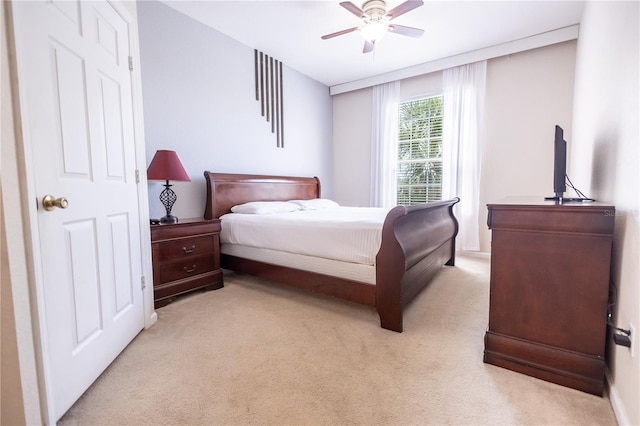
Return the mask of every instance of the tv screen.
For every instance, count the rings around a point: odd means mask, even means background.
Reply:
[[[563,196],[566,191],[566,160],[567,144],[563,136],[563,129],[557,125],[555,127],[554,150],[554,171],[553,184],[555,196],[555,199],[562,200]]]
[[[553,183],[554,197],[545,197],[545,200],[554,200],[558,203],[579,202],[589,202],[596,200],[586,197],[580,190],[575,187],[567,175],[566,171],[567,153],[567,143],[564,139],[563,130],[560,126],[555,125],[554,148],[554,158]],[[563,196],[567,189],[567,185],[580,196],[576,198],[570,198]]]

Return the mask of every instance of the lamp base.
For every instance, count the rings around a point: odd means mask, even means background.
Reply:
[[[169,214],[161,218],[160,221],[161,224],[171,224],[178,223],[178,218],[175,216]]]

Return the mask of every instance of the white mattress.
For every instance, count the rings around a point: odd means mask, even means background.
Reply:
[[[375,285],[376,275],[376,271],[375,266],[355,263],[344,262],[328,259],[273,250],[260,248],[250,247],[226,243],[228,244],[221,244],[221,252],[225,254],[253,260],[322,274],[356,281],[369,284]]]
[[[381,244],[382,228],[388,209],[376,208],[342,207],[271,214],[244,214],[232,213],[221,216],[221,243],[268,249],[283,252],[345,262],[374,266],[376,256]]]

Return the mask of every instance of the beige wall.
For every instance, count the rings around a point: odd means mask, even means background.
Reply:
[[[489,60],[487,70],[486,108],[483,135],[482,177],[480,184],[480,211],[481,251],[490,252],[490,234],[486,226],[486,204],[509,195],[552,195],[553,141],[555,124],[563,125],[567,141],[571,139],[571,128],[576,42],[570,41]],[[371,110],[371,88],[333,96],[334,114],[334,192],[336,201],[346,205],[369,205]],[[405,99],[437,93],[442,91],[442,71],[401,80],[401,98]]]
[[[333,96],[333,199],[342,205],[359,206],[369,206],[371,173],[370,168],[371,149],[370,144],[371,135],[372,95],[372,88],[366,88],[341,95]]]
[[[638,2],[586,2],[583,15],[577,52],[575,96],[574,103],[573,149],[570,157],[571,171],[593,197],[616,206],[615,228],[611,278],[617,290],[617,302],[614,308],[613,322],[620,328],[628,329],[632,323],[636,331],[632,337],[635,353],[632,357],[630,349],[610,343],[609,370],[610,398],[620,424],[640,424],[640,327],[640,215],[639,211],[640,173],[639,96],[640,92],[639,37],[640,6]]]
[[[400,90],[400,96],[402,100],[407,100],[413,98],[440,94],[442,93],[443,77],[443,72],[435,72],[402,80]]]
[[[507,196],[537,196],[541,198],[553,195],[553,148],[555,125],[563,126],[565,138],[568,142],[568,151],[571,151],[571,133],[576,42],[570,41],[490,60],[487,66],[487,77],[485,115],[482,140],[482,166],[480,188],[480,246],[482,252],[490,252],[490,233],[486,225],[486,204],[497,201]],[[577,187],[581,187],[579,181],[574,181]]]

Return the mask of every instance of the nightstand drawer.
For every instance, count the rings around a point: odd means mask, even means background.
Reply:
[[[193,291],[194,288],[201,289],[209,289],[214,290],[222,287],[222,273],[220,269],[206,274],[199,275],[193,278],[183,280],[179,280],[157,286],[154,286],[154,296],[156,300],[156,307],[160,307],[173,300],[176,296]]]
[[[163,242],[159,244],[159,260],[162,261],[178,259],[187,257],[200,256],[204,254],[209,254],[213,255],[214,249],[214,239],[212,235],[200,237]]]
[[[195,276],[215,270],[215,260],[213,254],[205,256],[193,257],[182,260],[163,263],[160,268],[160,283],[163,284],[172,281]]]

